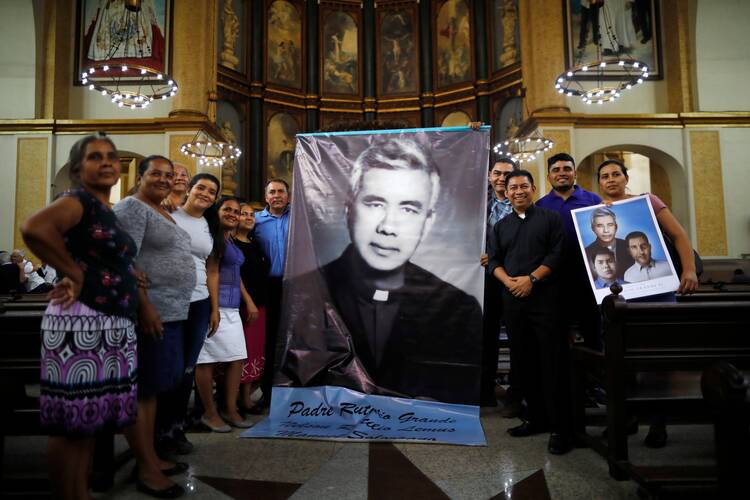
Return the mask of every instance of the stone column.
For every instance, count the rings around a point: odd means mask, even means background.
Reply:
[[[691,56],[690,23],[689,25],[691,3],[678,0],[664,0],[662,4],[663,26],[670,26],[667,36],[663,36],[664,44],[664,67],[662,71],[665,76],[666,84],[669,90],[667,93],[668,113],[680,113],[693,111],[695,107],[693,80],[693,63]],[[654,33],[658,33],[657,27],[653,27]]]
[[[487,7],[486,2],[476,2],[474,5],[474,37],[477,98],[477,120],[484,123],[490,123],[490,107],[487,83],[488,74],[487,39],[486,25]]]
[[[531,114],[537,111],[560,111],[569,112],[564,96],[558,94],[554,87],[555,79],[565,68],[565,51],[563,10],[559,0],[525,0],[519,2],[521,53],[523,80],[526,91],[526,104]]]
[[[217,55],[216,42],[218,0],[181,0],[173,3],[172,50],[172,64],[171,75],[180,88],[173,98],[171,116],[184,116],[204,118],[208,116],[209,100],[209,92],[216,89]]]
[[[42,22],[37,24],[43,34],[42,46],[37,49],[37,56],[41,63],[36,66],[41,69],[42,77],[37,79],[36,98],[36,117],[41,118],[54,119],[69,118],[70,112],[69,105],[71,83],[69,69],[73,67],[72,60],[74,49],[72,31],[74,25],[73,18],[75,11],[75,3],[71,0],[51,0],[41,4],[35,3],[35,16]]]
[[[432,127],[434,124],[434,105],[432,55],[432,22],[431,1],[420,1],[419,7],[420,43],[420,57],[421,105],[422,106],[421,115],[423,127]]]

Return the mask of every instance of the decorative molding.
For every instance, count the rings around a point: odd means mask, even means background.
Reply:
[[[0,120],[0,135],[15,135],[36,133],[67,134],[88,133],[101,130],[111,134],[132,134],[163,133],[175,131],[196,130],[200,129],[203,125],[208,123],[208,119],[195,119],[175,117],[173,118],[157,118],[122,120],[105,119],[99,120],[50,120],[46,119],[30,120]]]
[[[551,125],[568,126],[579,128],[717,128],[722,127],[739,128],[750,127],[750,112],[701,112],[650,114],[608,114],[598,115],[545,111],[541,112],[537,111],[530,118],[536,126],[547,126]]]

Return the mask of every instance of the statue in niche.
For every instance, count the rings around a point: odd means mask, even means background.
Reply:
[[[223,50],[220,55],[222,65],[235,70],[239,64],[239,60],[235,54],[235,46],[239,36],[240,28],[239,19],[233,9],[232,0],[224,0],[224,5],[222,18],[223,24]]]
[[[518,57],[516,43],[516,25],[518,21],[518,8],[515,0],[504,0],[503,5],[502,26],[503,24],[503,51],[500,59],[502,67],[515,63]]]
[[[224,162],[221,172],[221,182],[222,186],[221,193],[223,195],[235,195],[238,187],[235,177],[237,173],[236,160],[230,159]],[[226,142],[234,146],[237,146],[236,136],[232,130],[230,122],[226,121],[222,123],[221,132]]]
[[[505,139],[507,140],[515,137],[519,129],[519,125],[517,120],[515,116],[511,116],[508,121],[508,123],[505,132]]]

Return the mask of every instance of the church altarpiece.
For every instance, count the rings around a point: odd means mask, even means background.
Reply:
[[[486,2],[463,0],[218,0],[217,83],[217,128],[228,130],[244,154],[225,177],[236,193],[253,200],[261,200],[264,181],[277,176],[291,181],[295,133],[322,131],[347,123],[376,120],[406,127],[426,127],[480,120],[493,125],[493,141],[504,136],[508,126],[504,104],[521,93],[520,44],[518,32],[518,0],[493,0]]]

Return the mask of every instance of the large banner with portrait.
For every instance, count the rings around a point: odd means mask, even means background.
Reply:
[[[484,444],[478,411],[481,347],[483,272],[478,259],[483,250],[489,127],[476,131],[466,127],[298,135],[295,157],[292,210],[279,335],[286,341],[276,378],[269,419],[247,432],[247,436],[305,437],[343,439],[427,440],[464,444]]]
[[[590,282],[598,304],[611,293],[610,287],[616,283],[622,286],[621,294],[627,299],[651,296],[676,291],[679,285],[679,280],[665,243],[648,196],[644,195],[613,203],[578,209],[572,211],[581,251],[587,266]]]

